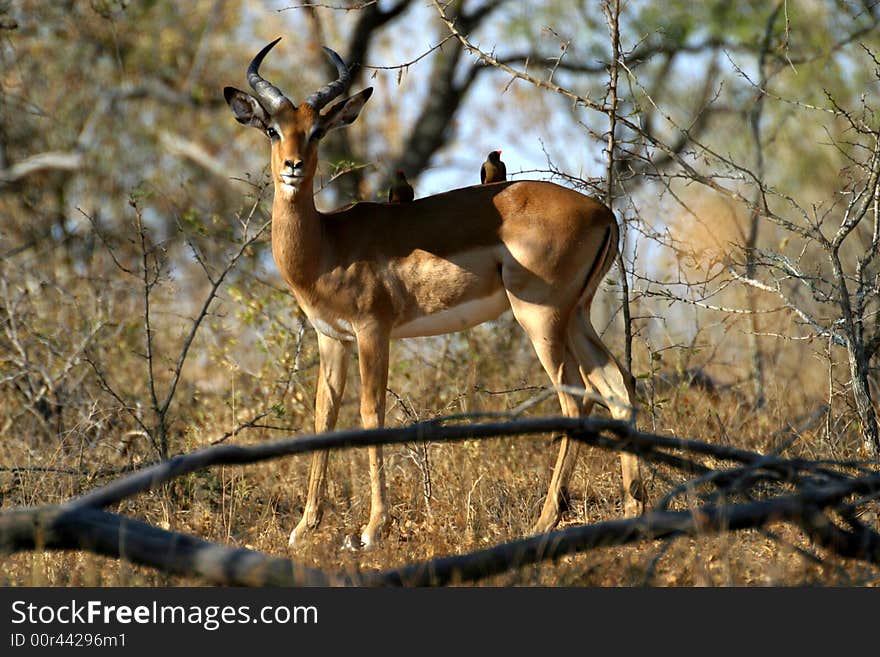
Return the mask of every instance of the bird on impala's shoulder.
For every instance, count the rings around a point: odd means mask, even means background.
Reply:
[[[484,184],[506,181],[506,165],[500,160],[501,150],[497,150],[489,153],[487,159],[483,164],[481,170],[481,183]]]
[[[394,180],[389,188],[388,201],[390,203],[412,202],[414,198],[414,192],[413,187],[408,183],[403,169],[397,169]]]

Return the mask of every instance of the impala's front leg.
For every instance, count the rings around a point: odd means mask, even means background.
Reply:
[[[362,424],[365,429],[384,427],[385,404],[389,361],[389,329],[383,326],[373,324],[357,329],[357,340],[361,386],[360,405]],[[385,476],[381,446],[369,447],[371,498],[371,506],[370,517],[361,537],[362,546],[367,549],[376,544],[388,523],[385,487]]]
[[[349,352],[348,344],[318,333],[319,364],[315,416],[315,432],[319,433],[332,430],[335,426],[345,386]],[[298,525],[290,534],[289,546],[293,548],[299,537],[318,526],[320,519],[327,474],[328,452],[323,451],[313,454],[309,477],[307,498],[303,515]]]

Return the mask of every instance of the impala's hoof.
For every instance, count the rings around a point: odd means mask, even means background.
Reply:
[[[291,549],[298,547],[305,537],[316,529],[320,520],[320,514],[313,514],[305,513],[297,525],[290,534],[288,542],[288,548]]]
[[[361,534],[360,541],[360,549],[365,551],[369,551],[377,545],[380,539],[379,537],[374,534],[370,534],[366,530]]]
[[[546,505],[546,503],[538,520],[532,525],[531,532],[533,535],[546,533],[553,530],[558,524],[561,516],[559,505]]]
[[[638,517],[644,514],[645,510],[645,503],[640,500],[632,498],[624,500],[624,517],[631,518]]]
[[[365,550],[369,550],[376,546],[381,540],[383,534],[388,528],[390,524],[390,520],[386,514],[383,513],[373,518],[372,518],[362,533],[360,539],[361,545],[361,549]]]

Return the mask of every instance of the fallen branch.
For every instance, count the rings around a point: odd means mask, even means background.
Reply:
[[[476,581],[514,569],[597,548],[685,536],[696,536],[761,527],[772,522],[796,523],[825,547],[845,556],[880,564],[880,535],[864,527],[860,533],[843,531],[820,512],[854,495],[875,495],[880,493],[880,475],[874,474],[828,485],[794,495],[736,505],[705,505],[694,510],[654,512],[638,518],[614,520],[569,528],[511,542],[467,554],[445,557],[376,574],[332,575],[300,566],[292,561],[241,548],[231,548],[96,509],[49,508],[21,510],[0,515],[0,549],[10,552],[26,549],[84,549],[181,575],[199,576],[214,584],[259,586],[272,585],[309,586],[435,586]]]
[[[473,553],[441,558],[364,578],[363,584],[375,586],[439,586],[460,582],[475,581],[513,569],[592,549],[681,536],[694,536],[761,527],[769,523],[784,521],[800,525],[810,534],[825,539],[821,542],[832,551],[845,550],[845,555],[880,564],[880,541],[874,540],[860,542],[830,523],[824,515],[819,518],[815,511],[834,505],[850,495],[880,492],[880,474],[831,485],[805,493],[738,505],[706,505],[692,511],[671,511],[650,513],[637,518],[614,520],[565,529],[507,543]]]
[[[762,527],[771,522],[788,522],[799,526],[817,543],[838,554],[880,564],[880,535],[857,519],[859,507],[880,497],[880,476],[869,462],[814,461],[777,455],[807,426],[811,426],[821,414],[817,411],[783,439],[776,453],[766,455],[735,448],[642,432],[627,423],[610,419],[549,417],[469,424],[447,424],[441,419],[398,428],[343,431],[281,440],[254,446],[219,445],[157,463],[59,506],[14,510],[0,515],[0,549],[9,552],[38,549],[82,549],[123,559],[174,574],[200,577],[211,583],[225,585],[289,585],[436,586],[478,580],[499,573],[599,547]],[[642,459],[700,475],[666,494],[659,509],[638,518],[611,520],[530,537],[464,555],[449,556],[380,573],[329,574],[259,552],[215,544],[193,536],[166,530],[101,509],[139,493],[157,488],[176,477],[210,466],[252,463],[310,451],[426,441],[437,442],[519,435],[530,435],[563,432],[577,440],[603,449],[638,454]],[[708,485],[715,489],[697,509],[673,510],[664,508],[679,494]],[[696,455],[737,464],[727,469],[715,469],[694,460]],[[830,511],[843,518],[850,529],[840,528],[829,516]],[[739,496],[747,500],[743,503],[730,503]]]
[[[8,553],[24,550],[85,550],[98,554],[124,559],[130,562],[155,568],[167,573],[200,578],[217,585],[260,586],[329,586],[348,583],[345,577],[329,577],[320,571],[297,565],[291,561],[251,550],[220,545],[189,535],[165,530],[134,519],[95,509],[83,508],[46,507],[13,511],[0,514],[0,551]]]
[[[691,439],[677,438],[639,431],[626,422],[611,419],[586,417],[580,418],[547,417],[518,419],[513,421],[463,424],[445,424],[443,418],[402,427],[365,430],[347,430],[282,439],[253,446],[220,445],[173,457],[146,468],[68,502],[70,508],[86,507],[103,508],[139,493],[154,490],[172,479],[204,468],[221,465],[244,465],[281,457],[327,450],[420,442],[453,442],[502,436],[540,436],[549,433],[565,433],[582,443],[605,449],[634,453],[648,461],[660,462],[692,474],[707,474],[708,468],[691,460],[659,451],[665,449],[679,451],[750,465],[761,463],[764,468],[773,469],[785,477],[800,469],[814,469],[822,463],[800,459],[769,458],[759,453],[723,445],[715,445]],[[835,476],[834,471],[826,470],[826,476]]]
[[[649,460],[656,459],[672,464],[676,460],[657,454],[657,449],[666,448],[686,451],[744,463],[754,463],[764,458],[761,454],[735,448],[664,436],[638,431],[626,422],[611,419],[549,417],[522,419],[504,422],[447,425],[440,419],[397,428],[340,431],[284,439],[251,446],[221,445],[170,458],[68,502],[70,508],[88,507],[103,508],[139,493],[152,490],[177,477],[211,466],[250,464],[280,457],[326,450],[409,443],[422,441],[449,442],[504,436],[534,435],[563,432],[584,443],[599,447],[635,453]],[[685,463],[682,467],[693,467],[700,472],[700,467]],[[606,436],[603,432],[614,434],[617,438]]]

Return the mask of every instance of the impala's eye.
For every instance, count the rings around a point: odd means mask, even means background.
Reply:
[[[319,140],[323,137],[325,133],[325,128],[318,126],[313,129],[309,135],[309,141],[315,141]]]
[[[266,132],[267,136],[271,139],[274,140],[280,137],[278,133],[273,127],[267,127]]]

